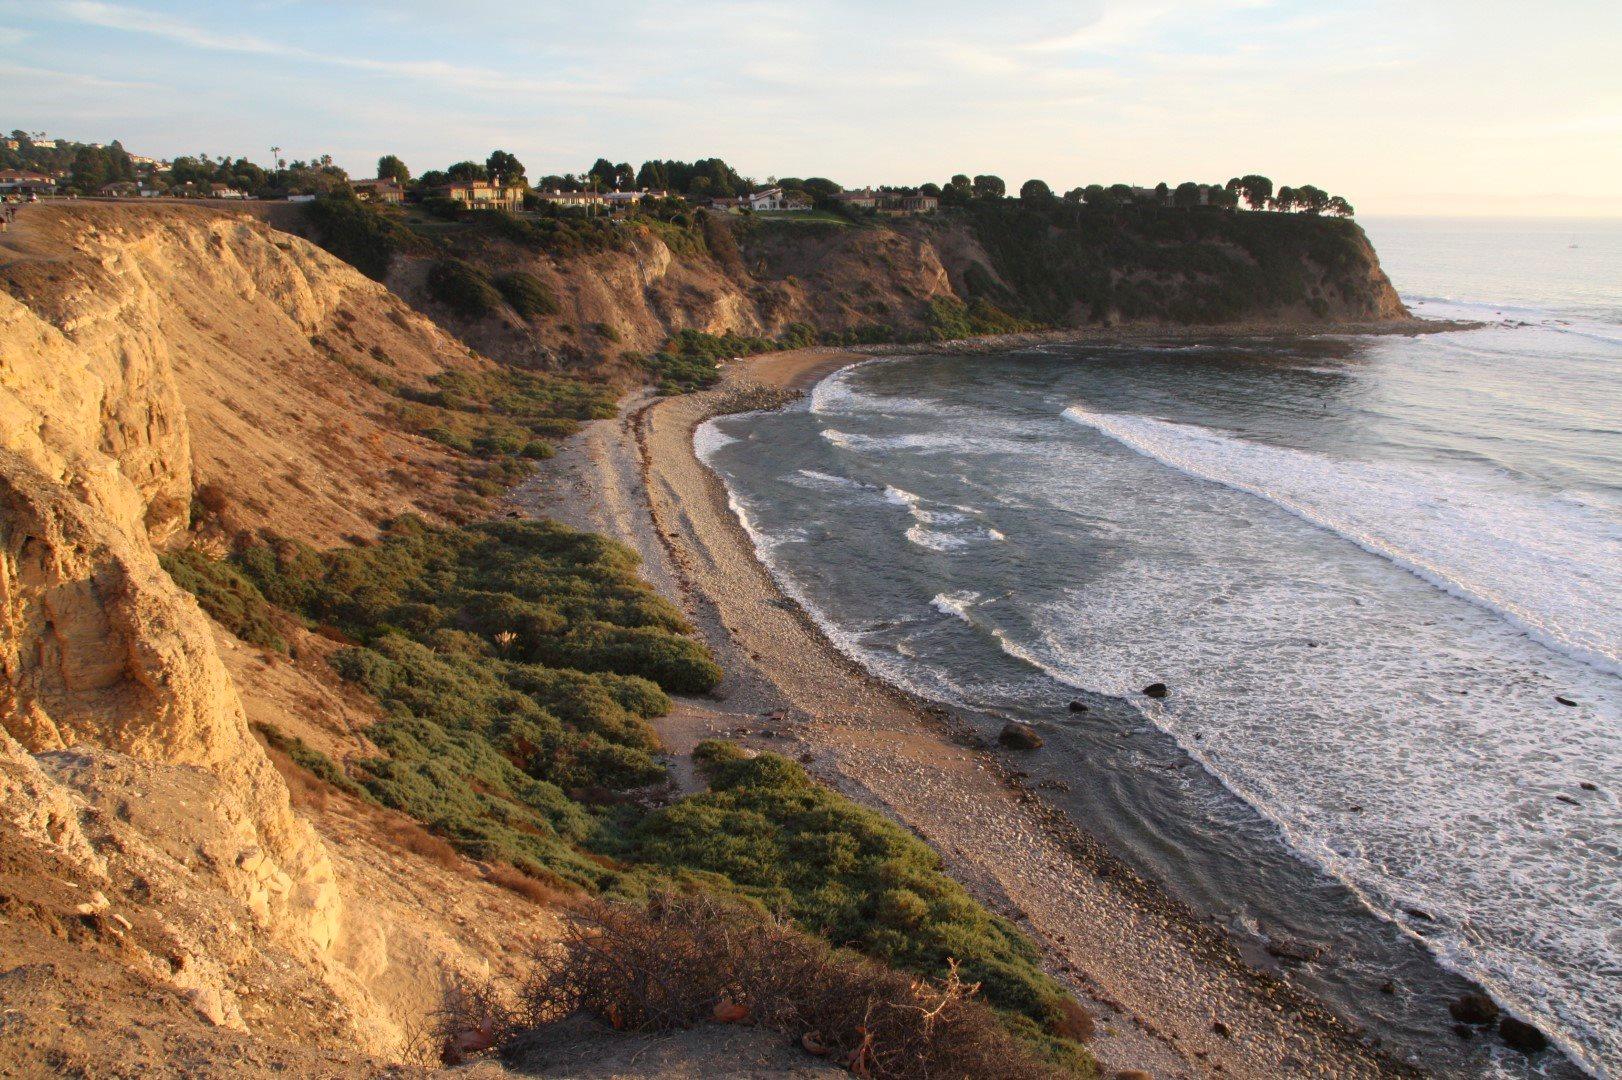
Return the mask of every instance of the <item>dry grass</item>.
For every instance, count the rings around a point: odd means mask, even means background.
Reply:
[[[591,902],[580,905],[561,942],[535,958],[536,972],[516,1000],[501,1000],[488,990],[458,988],[447,1003],[440,1026],[449,1059],[458,1060],[468,1051],[501,1046],[527,1030],[583,1011],[627,1032],[669,1031],[707,1022],[733,1022],[757,1025],[797,1038],[804,1047],[873,1080],[909,1080],[945,1076],[973,1076],[982,1080],[1025,1080],[1090,1074],[1091,1064],[1080,1056],[1068,1062],[1051,1059],[1014,1035],[953,969],[940,981],[916,978],[830,948],[825,943],[752,911],[725,905],[709,897],[665,894],[644,907]]]
[[[577,890],[564,889],[519,870],[507,864],[497,863],[486,867],[484,872],[486,880],[521,896],[539,906],[547,908],[556,908],[572,901],[579,895]]]

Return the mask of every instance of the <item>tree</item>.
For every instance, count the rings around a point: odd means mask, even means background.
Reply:
[[[1130,205],[1135,197],[1131,186],[1123,183],[1118,183],[1110,186],[1107,191],[1111,201],[1118,205]]]
[[[1350,217],[1354,215],[1355,211],[1353,207],[1346,199],[1338,195],[1330,198],[1327,205],[1327,212],[1338,217]]]
[[[1173,204],[1180,208],[1193,208],[1201,205],[1201,192],[1200,185],[1189,180],[1178,185],[1173,196]]]
[[[1208,204],[1215,207],[1231,210],[1237,206],[1239,198],[1237,189],[1233,187],[1233,180],[1227,185],[1211,184],[1206,188]]]
[[[1271,203],[1273,210],[1281,212],[1292,212],[1298,204],[1295,189],[1287,185],[1279,188]]]
[[[1166,182],[1162,181],[1157,184],[1155,188],[1155,202],[1159,205],[1165,206],[1172,204],[1171,190]]]
[[[444,170],[428,170],[418,180],[419,188],[431,190],[443,186],[451,179]]]
[[[105,184],[109,182],[108,163],[104,152],[89,146],[80,146],[76,152],[71,169],[72,183],[75,190],[85,194],[95,194]]]
[[[1020,189],[1020,200],[1029,205],[1047,204],[1052,202],[1054,198],[1051,188],[1044,181],[1037,179],[1032,179],[1025,182]]]
[[[628,163],[620,163],[614,166],[614,188],[621,190],[628,190],[635,187],[635,172]]]
[[[1006,195],[1006,184],[1002,179],[994,175],[976,175],[972,182],[975,195],[988,198],[1000,198]]]
[[[473,161],[464,161],[452,165],[445,171],[449,181],[462,183],[488,179],[488,172],[485,166]]]
[[[918,191],[920,195],[939,198],[942,192],[940,186],[931,182],[926,182],[919,187]]]
[[[841,186],[829,179],[821,177],[809,177],[804,180],[801,185],[803,191],[815,200],[822,200],[829,199],[843,190]]]
[[[1328,207],[1330,200],[1328,193],[1312,185],[1303,185],[1295,191],[1297,203],[1305,212],[1311,215],[1319,215]]]
[[[1083,189],[1082,198],[1086,205],[1097,208],[1105,206],[1111,201],[1109,194],[1102,184],[1089,184]]]
[[[378,159],[376,177],[381,180],[393,180],[402,185],[409,183],[411,176],[409,169],[400,157],[392,154],[387,154]]]
[[[1256,174],[1249,174],[1239,179],[1238,186],[1250,208],[1254,210],[1262,209],[1267,205],[1269,197],[1273,195],[1274,190],[1272,181],[1267,177]]]
[[[485,169],[490,179],[498,179],[506,185],[523,185],[527,183],[525,167],[515,156],[508,152],[498,149],[491,152],[486,161]]]

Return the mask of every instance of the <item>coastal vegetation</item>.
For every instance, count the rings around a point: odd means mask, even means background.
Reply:
[[[438,529],[409,516],[389,522],[377,544],[322,551],[276,536],[247,540],[223,561],[188,552],[165,564],[228,629],[254,632],[269,648],[283,642],[275,621],[286,618],[347,643],[329,660],[336,673],[377,700],[383,717],[365,731],[373,750],[340,763],[272,729],[260,734],[294,763],[337,790],[404,812],[472,858],[513,868],[553,889],[585,891],[642,910],[664,891],[706,895],[750,913],[744,923],[771,918],[888,966],[935,979],[972,982],[1008,1028],[1048,1061],[1084,1069],[1088,1018],[1042,970],[1034,946],[1006,921],[990,913],[948,876],[935,853],[905,830],[813,781],[799,765],[771,753],[749,758],[733,744],[705,743],[696,753],[710,790],[669,803],[650,795],[667,779],[651,720],[671,710],[671,694],[703,693],[722,677],[679,613],[636,574],[637,557],[617,542],[547,522],[504,521]]]

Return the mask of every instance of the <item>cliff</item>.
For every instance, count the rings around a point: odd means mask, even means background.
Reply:
[[[97,1053],[93,1031],[164,1031],[195,1039],[187,1007],[231,1037],[280,1032],[286,1046],[401,1055],[449,971],[478,966],[539,917],[514,897],[352,841],[365,819],[327,838],[291,805],[288,785],[249,727],[265,717],[331,725],[343,717],[315,641],[305,643],[312,664],[275,664],[220,632],[160,566],[157,554],[190,526],[203,490],[237,530],[267,527],[320,544],[374,533],[380,518],[408,509],[432,515],[453,475],[446,450],[391,427],[373,367],[409,384],[441,372],[489,366],[375,284],[317,248],[242,217],[180,208],[31,208],[0,250],[0,817],[6,970],[28,970],[32,1049],[58,1062]],[[486,932],[452,922],[457,900],[491,912],[498,924]]]
[[[397,213],[386,282],[404,298],[487,355],[514,362],[630,373],[628,353],[651,354],[679,329],[833,343],[931,340],[963,333],[962,309],[971,309],[970,330],[1246,323],[1290,327],[1400,319],[1408,316],[1360,228],[1352,221],[1302,215],[1137,208],[1104,211],[1060,202],[1037,206],[995,199],[921,218],[840,219],[831,215],[700,215],[692,222],[636,218],[611,223],[564,217],[533,222],[490,214],[443,222],[412,209]],[[432,266],[449,259],[490,283],[491,305],[469,311],[446,303],[430,283]],[[516,274],[534,279],[544,300],[536,306],[504,302],[496,291]],[[280,212],[281,223],[323,240],[320,228],[303,215]]]

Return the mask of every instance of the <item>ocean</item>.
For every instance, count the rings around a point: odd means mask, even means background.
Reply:
[[[992,355],[891,357],[842,370],[786,411],[721,418],[699,429],[698,451],[722,477],[765,563],[841,649],[892,682],[952,707],[991,735],[1010,718],[1037,724],[1048,744],[1020,766],[1064,789],[1054,801],[1143,874],[1232,931],[1253,961],[1307,988],[1398,1056],[1448,1076],[1622,1076],[1622,223],[1408,220],[1364,222],[1395,285],[1417,315],[1483,321],[1481,329],[1411,337],[1322,335],[1046,346]],[[1445,1007],[1470,979],[1563,1050],[1526,1059],[1491,1036],[1458,1037]],[[1163,700],[1140,692],[1154,681],[1170,688]]]

